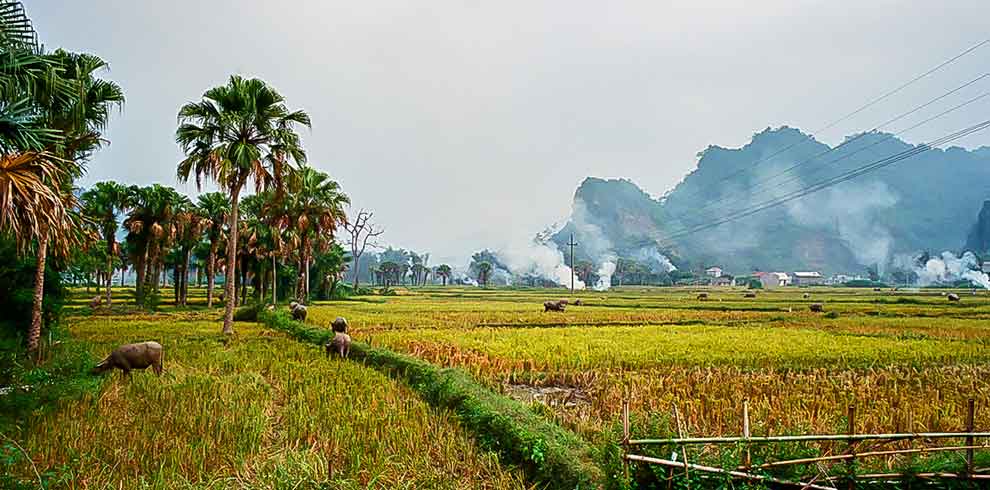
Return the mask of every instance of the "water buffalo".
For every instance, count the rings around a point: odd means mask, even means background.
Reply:
[[[810,298],[810,294],[808,293],[804,293],[803,296],[804,299],[806,299]]]
[[[744,297],[747,298],[756,298],[757,296],[756,292],[751,292],[753,291],[744,293]]]
[[[560,303],[556,301],[548,301],[544,303],[544,308],[545,308],[544,312],[552,311],[556,311],[561,312],[565,311],[565,305]]]
[[[132,369],[143,369],[152,366],[155,373],[160,376],[162,372],[162,358],[163,348],[159,343],[152,341],[122,345],[115,349],[102,361],[91,370],[92,374],[99,374],[115,368],[120,369],[124,375],[129,376]]]
[[[291,313],[293,320],[302,322],[306,320],[307,316],[307,307],[301,304],[297,304],[294,308],[291,309]]]
[[[332,331],[340,333],[346,333],[348,326],[347,320],[343,317],[337,317],[332,323]]]
[[[822,303],[814,303],[809,305],[809,307],[810,311],[818,313],[825,311]]]
[[[707,292],[702,292],[697,295],[697,299],[702,301],[707,300],[709,296]]]
[[[351,343],[351,337],[347,334],[343,332],[336,332],[331,340],[325,344],[326,356],[328,359],[332,353],[338,355],[342,358],[348,358],[349,350]]]
[[[946,296],[949,301],[956,302],[960,301],[960,296],[955,293],[950,293]]]

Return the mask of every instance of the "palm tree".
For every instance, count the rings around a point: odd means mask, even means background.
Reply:
[[[28,332],[27,345],[29,351],[34,352],[38,347],[41,329],[41,310],[44,288],[44,275],[49,247],[61,256],[67,256],[71,248],[79,243],[79,236],[72,232],[79,230],[71,212],[75,206],[73,195],[60,192],[65,182],[72,179],[65,167],[72,165],[45,153],[25,152],[0,156],[0,231],[10,233],[14,238],[21,253],[26,253],[33,248],[38,258],[35,276],[32,319]],[[37,247],[32,247],[37,240]]]
[[[119,227],[119,213],[123,211],[127,202],[128,188],[118,183],[110,181],[96,183],[93,188],[82,194],[82,200],[84,204],[84,213],[96,223],[106,244],[106,301],[107,307],[111,307],[112,297],[111,291],[113,272],[114,272],[113,259],[117,256],[116,233]]]
[[[80,243],[82,229],[71,182],[82,173],[82,163],[103,143],[101,132],[106,126],[112,108],[123,103],[123,93],[115,83],[96,78],[95,73],[107,67],[104,61],[95,56],[58,51],[50,55],[42,55],[36,45],[25,48],[4,38],[0,43],[0,66],[11,59],[8,55],[18,56],[25,53],[32,61],[40,55],[45,60],[41,78],[36,74],[17,79],[19,67],[14,67],[14,79],[0,75],[0,125],[7,124],[0,132],[4,159],[9,165],[6,170],[16,172],[18,168],[37,176],[32,185],[34,191],[46,185],[53,194],[39,199],[48,204],[20,209],[18,213],[24,218],[40,210],[46,211],[30,220],[35,222],[36,253],[38,257],[31,325],[28,334],[28,351],[36,351],[40,336],[45,267],[50,244],[57,255],[67,256],[71,245]],[[50,157],[41,157],[33,151],[43,144]],[[19,113],[20,121],[2,119]],[[24,206],[23,197],[11,197],[11,203],[17,200]],[[22,235],[17,241],[29,239]]]
[[[477,264],[478,280],[482,286],[486,286],[489,279],[490,274],[492,270],[492,263],[485,261],[483,261]]]
[[[451,275],[452,271],[450,266],[446,264],[442,264],[437,267],[436,271],[436,275],[439,275],[442,279],[442,285],[445,286],[447,285],[447,281]]]
[[[290,198],[288,202],[288,212],[300,239],[300,270],[303,287],[299,292],[300,296],[299,300],[303,302],[309,299],[310,282],[309,271],[313,256],[314,242],[319,242],[326,250],[333,242],[333,236],[338,227],[346,222],[344,206],[350,203],[349,198],[341,191],[338,183],[330,179],[329,175],[313,168],[304,166],[290,177]]]
[[[194,175],[199,188],[204,179],[216,182],[228,194],[230,201],[227,278],[234,277],[237,249],[239,195],[248,181],[253,179],[257,192],[273,187],[279,193],[292,162],[300,164],[305,162],[305,155],[295,129],[299,125],[310,127],[310,117],[303,111],[288,111],[281,95],[260,79],[246,79],[235,75],[230,78],[227,84],[207,90],[200,102],[188,103],[181,108],[178,114],[180,125],[176,132],[176,139],[187,156],[178,165],[177,175],[182,182]],[[233,301],[226,301],[223,333],[233,333]],[[227,280],[225,286],[227,298],[232,298],[234,282]]]
[[[127,240],[133,244],[132,249],[135,253],[133,260],[137,273],[136,297],[139,304],[146,304],[150,292],[157,291],[161,272],[162,252],[172,236],[172,220],[174,216],[188,200],[173,189],[159,184],[153,184],[152,186],[141,188],[135,186],[130,188],[128,203],[130,210],[123,224],[128,231]]]
[[[206,266],[207,276],[207,305],[211,309],[213,305],[218,246],[224,234],[224,227],[229,211],[229,202],[226,196],[219,192],[202,193],[198,198],[197,210],[201,218],[208,220],[205,231],[209,242],[209,253]]]
[[[200,241],[204,230],[208,224],[208,220],[200,216],[186,197],[178,206],[172,224],[172,233],[177,250],[177,260],[174,267],[176,281],[174,285],[175,291],[176,305],[187,306],[189,266],[192,250]]]

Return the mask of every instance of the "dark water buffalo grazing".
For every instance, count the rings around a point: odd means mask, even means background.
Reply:
[[[574,306],[582,306],[583,304],[582,300],[580,299],[578,299],[574,301]]]
[[[808,299],[810,298],[810,294],[808,293],[804,293],[803,296],[804,299]]]
[[[340,333],[346,333],[348,326],[347,320],[343,317],[337,317],[332,323],[332,331]]]
[[[107,357],[91,370],[92,374],[99,374],[115,368],[120,369],[125,375],[129,376],[131,369],[143,369],[152,366],[155,373],[160,376],[162,371],[162,358],[163,348],[159,343],[152,341],[124,345],[117,348]]]
[[[809,306],[810,311],[818,313],[825,311],[822,303],[814,303],[810,305]]]
[[[291,311],[292,317],[294,320],[302,322],[306,320],[307,316],[307,307],[301,304],[297,304]]]
[[[709,296],[707,292],[702,292],[697,295],[697,299],[702,301],[707,300]]]
[[[881,288],[874,288],[873,291],[876,292],[881,292]]]
[[[955,293],[950,293],[946,296],[949,301],[956,302],[960,301],[960,297]]]
[[[544,312],[552,311],[556,311],[561,312],[565,311],[565,305],[559,302],[555,301],[548,301],[544,303],[544,308],[545,308]]]
[[[752,291],[744,293],[744,297],[747,298],[755,298],[757,297],[756,292],[753,292]]]
[[[299,304],[298,302],[293,300],[289,302],[288,307],[290,311],[296,308]]]

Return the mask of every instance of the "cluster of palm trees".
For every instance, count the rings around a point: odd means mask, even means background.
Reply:
[[[228,258],[230,233],[229,220],[231,205],[228,195],[220,192],[202,193],[195,203],[172,188],[156,184],[146,187],[126,186],[113,182],[99,182],[81,195],[82,209],[106,245],[89,251],[88,255],[97,255],[104,264],[98,275],[105,289],[105,304],[112,305],[112,277],[119,264],[132,264],[136,275],[135,290],[137,304],[154,305],[170,268],[176,305],[187,305],[190,270],[196,252],[201,249],[206,255],[196,269],[206,269],[208,307],[212,307],[216,298],[214,289],[218,272],[225,271],[225,281],[235,285],[230,304],[245,303],[249,284],[254,285],[255,296],[260,300],[270,289],[274,293],[279,261],[293,263],[289,270],[299,271],[295,297],[303,301],[310,297],[309,270],[319,270],[324,284],[337,282],[347,259],[342,249],[334,240],[334,231],[346,218],[344,207],[349,201],[337,183],[324,173],[309,167],[302,167],[286,173],[285,192],[265,191],[245,197],[241,202],[242,212],[237,224],[238,235],[248,237],[238,244],[232,260]],[[116,235],[121,226],[127,233],[123,244],[116,243]]]
[[[301,272],[297,289],[306,297],[309,293],[309,268],[316,250],[328,250],[334,246],[333,234],[346,220],[343,208],[349,202],[336,183],[325,174],[306,166],[306,154],[301,144],[298,128],[310,126],[310,117],[304,111],[287,109],[282,95],[263,81],[234,75],[223,85],[209,89],[199,101],[188,103],[180,109],[176,139],[187,156],[179,163],[177,175],[182,182],[194,177],[198,187],[205,181],[214,182],[229,199],[226,233],[226,257],[234,258],[244,246],[256,257],[270,255],[273,260],[272,278],[276,277],[274,259],[287,247],[298,251]],[[225,302],[223,333],[232,333],[234,300]],[[247,220],[240,220],[241,193],[253,182],[256,198],[244,202]],[[226,264],[226,278],[235,278],[240,264],[242,274],[246,272],[245,263],[229,259]],[[235,280],[225,280],[225,298],[235,298]],[[246,243],[238,240],[242,234],[247,237]]]
[[[95,151],[105,143],[102,133],[114,109],[124,102],[123,92],[118,85],[97,76],[107,65],[97,56],[60,50],[48,52],[41,47],[20,2],[1,0],[0,5],[0,233],[13,239],[21,255],[37,257],[32,315],[27,334],[28,351],[37,351],[41,332],[45,269],[49,255],[65,258],[73,250],[88,241],[79,207],[73,191],[73,182],[83,174],[85,164]]]

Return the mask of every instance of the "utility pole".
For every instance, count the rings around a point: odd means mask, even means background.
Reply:
[[[570,248],[570,258],[571,280],[571,291],[572,297],[574,294],[575,289],[574,284],[575,271],[574,266],[574,247],[578,245],[574,240],[574,236],[572,232],[568,244]]]

